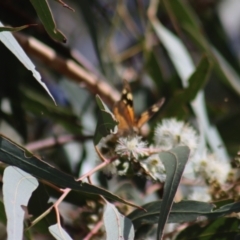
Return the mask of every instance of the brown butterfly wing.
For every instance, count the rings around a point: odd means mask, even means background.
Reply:
[[[144,124],[157,112],[159,111],[165,100],[164,98],[163,98],[158,101],[158,102],[153,105],[146,111],[141,114],[136,121],[135,125],[139,130],[143,125]]]
[[[124,86],[122,92],[120,101],[118,101],[115,105],[113,109],[113,112],[115,116],[119,123],[118,128],[118,132],[122,134],[126,133],[130,133],[129,134],[133,132],[137,133],[140,128],[157,112],[159,111],[165,100],[164,98],[161,99],[147,110],[141,114],[139,118],[135,119],[134,111],[133,106],[133,98],[131,90],[129,83],[125,80],[124,81]]]
[[[133,105],[133,98],[130,86],[126,80],[124,80],[124,86],[122,92],[121,99],[115,105],[113,109],[113,112],[115,116],[119,123],[118,127],[119,131],[120,132],[131,131],[133,128],[135,123],[135,119]]]

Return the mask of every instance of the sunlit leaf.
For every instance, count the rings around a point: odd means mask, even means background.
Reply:
[[[56,224],[51,226],[50,225],[49,230],[50,232],[55,239],[60,240],[72,240],[72,239],[68,234],[61,226],[60,224]]]
[[[15,167],[10,166],[5,169],[3,177],[3,197],[4,203],[7,219],[7,227],[8,239],[17,239],[22,238],[19,236],[23,236],[23,223],[25,212],[22,206],[27,206],[30,197],[32,193],[38,186],[38,182],[36,178],[20,169]]]
[[[34,77],[42,86],[55,103],[55,101],[53,97],[49,91],[45,83],[43,81],[42,83],[41,77],[38,71],[36,70],[34,65],[30,59],[25,53],[19,44],[10,32],[5,32],[0,32],[0,41],[11,51],[26,68],[31,71]],[[1,22],[0,23],[0,27],[4,27]]]
[[[118,239],[127,239],[129,240],[134,239],[134,229],[130,219],[129,219],[121,214],[114,205],[106,201],[106,205],[105,207],[103,216],[104,224],[106,230],[107,240]]]
[[[182,83],[185,88],[189,85],[188,80],[191,75],[195,70],[195,67],[192,58],[188,52],[186,47],[179,38],[162,25],[159,21],[156,20],[152,22],[155,31],[157,35],[166,49],[181,79]],[[204,98],[204,94],[201,90],[191,104],[195,114],[198,120],[200,132],[200,137],[202,141],[205,141],[205,136],[207,139],[209,144],[217,157],[223,161],[228,161],[229,158],[223,142],[215,126],[211,125],[209,121],[206,109],[206,106]],[[221,148],[218,147],[221,146]]]
[[[240,77],[238,74],[222,55],[217,50],[212,44],[208,42],[207,37],[205,37],[201,24],[194,11],[189,7],[187,3],[179,0],[171,0],[169,1],[165,1],[168,10],[170,14],[174,14],[174,15],[177,20],[176,22],[187,32],[198,45],[211,59],[214,64],[213,65],[216,71],[219,75],[224,81],[228,81],[231,85],[234,91],[240,94]]]

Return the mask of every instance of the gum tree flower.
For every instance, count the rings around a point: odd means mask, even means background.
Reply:
[[[188,197],[187,199],[189,200],[200,201],[207,202],[211,201],[211,197],[208,191],[209,191],[208,187],[204,186],[194,186],[191,190],[191,192]]]
[[[165,182],[166,178],[166,173],[165,168],[161,160],[160,159],[158,154],[153,154],[143,161],[142,164],[148,172],[152,175],[154,179],[158,179],[161,182]]]
[[[163,150],[169,150],[177,146],[184,145],[189,147],[192,153],[196,150],[198,143],[199,142],[197,133],[190,125],[172,118],[173,119],[166,119],[162,121],[162,123],[157,126],[155,130],[155,134],[154,139],[156,144]]]
[[[210,154],[205,151],[206,152],[203,152],[201,156],[195,156],[193,160],[194,165],[194,169],[196,173],[196,174],[201,176],[206,180],[210,182],[216,181],[220,183],[221,184],[225,183],[230,173],[231,169],[231,167],[229,163],[222,162],[218,160],[214,154]]]
[[[141,141],[141,137],[139,136],[135,136],[133,137],[123,137],[121,138],[117,141],[118,143],[115,149],[116,153],[121,156],[123,157],[127,157],[129,159],[133,158],[137,159],[140,157],[147,156],[148,154],[147,142]]]

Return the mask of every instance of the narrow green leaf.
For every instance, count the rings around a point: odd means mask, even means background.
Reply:
[[[175,112],[180,110],[179,106],[183,106],[193,101],[197,95],[199,91],[203,88],[208,78],[210,71],[211,65],[207,57],[205,55],[201,60],[196,69],[193,73],[189,78],[188,82],[189,84],[187,88],[180,93],[179,93],[171,99],[165,108],[165,110],[166,114],[172,116],[177,114],[177,112]],[[176,108],[176,104],[177,102],[177,106]]]
[[[162,85],[163,80],[163,76],[162,71],[158,58],[159,57],[157,53],[153,50],[155,49],[146,49],[144,56],[145,58],[145,67],[151,77],[154,81],[159,90],[160,88],[161,90],[163,83]]]
[[[188,4],[189,3],[184,2],[184,3],[180,0],[164,0],[165,5],[166,3],[167,9],[170,15],[174,15],[174,17],[178,20],[177,23],[178,23],[184,28],[186,28],[187,27],[192,29],[199,40],[200,41],[206,46],[207,46],[207,43],[204,37],[204,35],[202,31],[200,22],[197,17],[195,13],[193,12]]]
[[[27,55],[25,53],[19,44],[10,32],[5,32],[0,32],[0,41],[12,52],[25,67],[27,69],[31,71],[33,75],[33,76],[38,82],[45,90],[52,99],[54,102],[56,104],[54,99],[44,82],[42,82],[41,77],[38,71],[36,70],[34,65]],[[0,21],[0,27],[4,27],[2,23]]]
[[[28,151],[0,134],[0,157],[1,161],[7,164],[11,165],[16,166],[38,178],[52,183],[63,188],[70,188],[77,191],[93,194],[101,195],[107,198],[134,206],[136,207],[136,205],[126,201],[113,194],[102,188],[83,182],[77,182],[73,177],[69,175],[64,173],[45,162],[32,155],[30,155]]]
[[[27,24],[29,25],[25,25],[18,27],[7,27],[3,26],[5,27],[0,27],[0,32],[6,31],[13,32],[20,31],[31,26],[35,26],[38,24]]]
[[[209,61],[207,57],[205,56],[204,56],[196,68],[193,74],[190,76],[188,81],[189,85],[185,91],[185,94],[183,94],[188,96],[187,98],[189,102],[194,100],[197,94],[204,86],[205,85],[209,75],[211,66]]]
[[[185,88],[189,85],[188,80],[191,75],[195,71],[195,67],[190,54],[185,46],[182,41],[166,28],[156,19],[152,23],[154,29],[161,42],[166,49],[181,79],[182,83]],[[207,113],[206,109],[206,105],[204,101],[204,94],[201,90],[191,104],[193,110],[198,120],[199,126],[200,131],[201,129],[200,135],[206,136],[208,143],[211,147],[216,156],[223,161],[228,161],[229,157],[228,156],[227,151],[221,138],[216,127],[210,124]],[[223,146],[220,149],[219,146]]]
[[[210,203],[201,202],[195,201],[182,201],[177,203],[173,203],[173,205],[167,221],[169,223],[181,223],[185,222],[196,221],[198,217],[203,216],[212,212],[214,205]],[[127,217],[131,219],[136,229],[140,227],[143,224],[156,224],[159,220],[159,212],[161,211],[162,201],[161,199],[160,201],[156,201],[148,203],[142,206],[147,212],[145,212],[139,209],[134,210],[134,211],[127,216]]]
[[[158,223],[158,232],[157,230],[158,239],[161,239],[163,235],[163,231],[165,224],[167,221],[169,213],[170,213],[174,198],[181,179],[185,166],[188,160],[189,154],[190,151],[188,147],[184,146],[180,146],[182,147],[177,147],[167,152],[163,152],[159,154],[160,158],[164,165],[166,170],[166,181],[164,186],[164,190],[162,204],[160,210],[160,215]]]
[[[239,219],[235,218],[221,218],[217,220],[212,222],[204,226],[201,226],[196,224],[187,228],[180,233],[176,238],[176,240],[196,239],[207,240],[211,240],[215,239],[220,240],[239,239],[240,235],[239,225],[240,223]]]
[[[121,214],[114,205],[106,201],[106,206],[104,210],[103,218],[104,224],[106,230],[107,240],[118,239],[126,239],[130,240],[134,239],[134,230],[131,220]]]
[[[30,1],[35,9],[39,18],[43,24],[48,34],[54,39],[58,41],[65,42],[66,42],[66,38],[57,28],[49,6],[47,0],[30,0]]]
[[[3,177],[3,195],[4,203],[7,219],[7,227],[8,239],[21,239],[23,235],[23,223],[25,212],[21,206],[27,206],[29,198],[30,198],[33,191],[37,188],[38,182],[36,178],[29,174],[15,167],[10,166],[5,169]]]
[[[179,223],[196,221],[202,218],[204,220],[206,219],[211,220],[219,218],[230,214],[236,212],[240,212],[240,203],[236,203],[226,204],[219,209],[215,210],[215,205],[219,205],[223,203],[223,202],[210,203],[195,201],[186,200],[188,201],[182,201],[177,203],[173,203],[171,211],[167,223]],[[146,224],[156,224],[159,220],[159,213],[162,207],[162,200],[156,201],[148,203],[142,206],[147,212],[145,212],[140,209],[135,210],[127,216],[133,222],[135,229],[138,229],[141,225]]]
[[[118,132],[117,131],[117,127],[116,127],[118,123],[114,116],[105,104],[97,94],[96,99],[97,103],[100,110],[98,117],[98,120],[94,136],[94,144],[97,145],[103,137],[105,137],[110,134]]]
[[[231,85],[233,90],[240,94],[240,77],[236,71],[231,67],[227,61],[208,41],[206,37],[204,37],[204,33],[200,22],[197,16],[187,3],[180,0],[166,0],[165,3],[167,7],[169,14],[173,15],[176,19],[175,23],[179,24],[189,35],[195,42],[204,53],[208,54],[214,64],[212,65],[220,77],[226,82]]]

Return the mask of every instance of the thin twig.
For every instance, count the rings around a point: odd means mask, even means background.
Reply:
[[[103,225],[103,221],[99,221],[95,226],[88,234],[83,240],[88,240],[92,238],[99,230],[102,226]]]
[[[65,198],[70,192],[73,189],[67,188],[66,189],[62,189],[62,194],[56,202],[43,213],[36,219],[34,220],[29,228],[33,226],[48,214],[54,207],[56,210],[59,205]],[[106,160],[97,166],[93,169],[88,172],[78,179],[77,180],[77,181],[81,181],[86,178],[90,176],[97,171],[104,167],[108,164],[113,161],[113,159],[107,160],[106,158]]]
[[[47,148],[53,147],[57,145],[61,145],[75,140],[79,141],[83,141],[88,140],[94,138],[91,136],[82,136],[67,134],[69,135],[60,136],[56,137],[52,137],[45,139],[29,143],[24,147],[30,151],[35,151]]]
[[[39,59],[49,67],[64,75],[78,83],[84,83],[89,91],[93,94],[100,94],[103,99],[108,105],[113,106],[114,102],[118,101],[120,97],[119,93],[116,89],[112,87],[98,76],[88,71],[71,59],[66,59],[62,57],[54,50],[33,37],[28,37],[20,33],[14,33],[14,35],[20,44],[27,54],[35,56]]]

